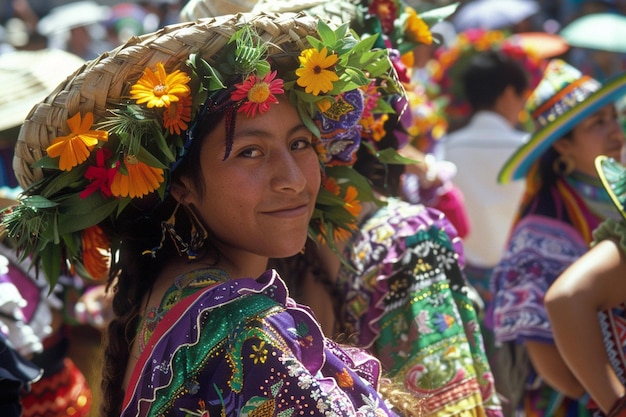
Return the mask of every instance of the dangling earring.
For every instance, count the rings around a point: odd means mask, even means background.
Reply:
[[[169,218],[161,223],[162,236],[158,246],[143,252],[143,254],[151,254],[152,258],[156,256],[156,252],[163,247],[166,235],[169,235],[180,256],[184,253],[186,253],[188,260],[194,260],[197,258],[198,251],[203,247],[204,243],[208,236],[208,232],[196,215],[188,206],[183,205],[191,224],[190,239],[189,243],[185,242],[183,238],[177,233],[175,228],[176,220],[176,215],[182,203],[178,202],[173,212]]]
[[[191,207],[184,205],[184,208],[191,224],[190,241],[188,245],[186,245],[186,252],[189,260],[196,260],[199,251],[203,246],[208,236],[208,232],[203,224],[197,216],[195,212]]]
[[[554,173],[562,176],[566,176],[570,174],[574,171],[575,167],[575,162],[571,157],[564,155],[559,155],[554,161],[552,166]]]

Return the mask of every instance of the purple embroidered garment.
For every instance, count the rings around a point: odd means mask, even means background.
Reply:
[[[122,416],[209,415],[310,416],[394,416],[375,389],[380,377],[380,363],[360,349],[340,347],[324,337],[319,327],[307,309],[294,303],[288,296],[286,287],[275,271],[267,271],[257,279],[226,280],[213,269],[194,271],[194,283],[204,284],[198,290],[184,297],[166,312],[153,333],[135,368],[127,389]]]

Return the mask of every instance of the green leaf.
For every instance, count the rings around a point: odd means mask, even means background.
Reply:
[[[153,167],[165,169],[169,167],[162,163],[158,158],[154,156],[144,148],[142,146],[136,156],[139,160]],[[167,151],[166,155],[169,161],[171,162],[175,161],[174,156],[170,151],[169,148],[165,148]],[[159,150],[162,150],[159,146]]]
[[[419,17],[430,27],[437,23],[442,21],[451,16],[457,9],[461,3],[457,2],[449,5],[438,8],[432,9],[418,13]]]
[[[403,156],[398,153],[395,149],[391,148],[387,148],[380,151],[376,154],[379,160],[384,163],[389,164],[409,165],[422,163],[423,161],[414,160]]]
[[[374,34],[374,35],[366,37],[357,42],[352,48],[353,54],[358,56],[364,53],[371,52],[377,39],[378,34]]]
[[[54,169],[59,169],[59,162],[60,158],[51,158],[47,155],[36,161],[31,165],[33,168]]]
[[[335,45],[337,41],[337,37],[335,33],[330,26],[321,19],[318,19],[318,27],[317,29],[322,43],[331,48],[335,50]]]
[[[61,261],[65,258],[62,256],[61,245],[55,244],[48,244],[39,252],[42,268],[47,280],[50,284],[50,293],[56,284],[61,273]]]
[[[62,234],[67,234],[82,230],[95,225],[107,218],[116,208],[119,201],[115,199],[106,200],[96,192],[85,198],[81,198],[77,194],[63,201],[63,213],[62,220],[59,221],[59,232]]]

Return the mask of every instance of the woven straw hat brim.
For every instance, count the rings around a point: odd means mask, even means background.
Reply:
[[[69,134],[68,119],[77,113],[84,115],[88,112],[94,113],[94,124],[111,115],[107,112],[128,97],[131,86],[140,78],[146,68],[155,68],[157,63],[162,62],[167,72],[180,68],[192,53],[197,53],[209,62],[226,44],[234,33],[245,24],[255,29],[268,46],[269,55],[282,51],[300,51],[308,45],[305,39],[308,34],[314,36],[317,32],[318,19],[304,14],[243,13],[235,15],[228,15],[168,26],[154,33],[131,39],[117,48],[94,59],[72,75],[43,101],[34,106],[24,122],[17,141],[13,166],[19,184],[24,188],[43,177],[43,170],[31,166],[46,154],[46,149],[55,138]]]
[[[19,126],[24,120],[28,113],[35,104],[45,98],[61,82],[72,72],[78,69],[85,62],[79,56],[57,49],[44,49],[33,51],[19,50],[0,54],[0,85],[2,85],[3,93],[0,97],[0,132]]]
[[[227,2],[217,2],[217,5],[226,3],[235,10],[233,13],[237,12],[268,13],[295,13],[302,12],[314,16],[322,18],[338,26],[344,23],[350,22],[356,18],[358,10],[357,6],[360,4],[360,0],[259,0],[247,1],[243,0],[237,1],[231,0]],[[181,11],[180,16],[182,21],[194,21],[203,18],[212,17],[217,15],[215,0],[190,0]]]
[[[258,0],[251,12],[259,12],[263,11],[280,13],[289,12],[304,12],[308,14],[326,19],[338,25],[352,21],[356,18],[358,10],[357,6],[361,3],[360,0]]]
[[[626,169],[620,162],[603,155],[596,158],[595,162],[595,166],[603,186],[609,195],[612,201],[624,220],[626,220],[626,210],[624,205],[626,202]]]

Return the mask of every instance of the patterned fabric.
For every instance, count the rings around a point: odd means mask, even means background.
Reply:
[[[0,313],[0,333],[7,333],[9,339],[22,355],[29,357],[30,361],[43,370],[43,376],[31,385],[31,391],[21,397],[24,417],[63,417],[68,416],[79,417],[88,416],[92,402],[91,390],[83,374],[68,357],[68,345],[71,341],[68,335],[68,326],[76,322],[71,316],[77,298],[84,290],[84,285],[78,277],[61,276],[52,290],[40,271],[35,271],[28,261],[20,262],[14,251],[0,244]],[[51,327],[56,320],[62,323],[55,328]]]
[[[626,303],[609,310],[598,312],[598,314],[605,347],[607,351],[612,367],[622,384],[626,386]],[[594,232],[594,242],[598,242],[605,239],[612,238],[618,240],[622,251],[626,252],[626,223],[622,220],[606,219]]]
[[[359,344],[369,348],[381,361],[389,376],[402,378],[413,393],[423,398],[424,416],[497,416],[501,414],[474,309],[467,295],[467,288],[460,267],[463,263],[461,243],[452,225],[439,211],[420,205],[413,205],[390,198],[387,206],[379,210],[360,227],[361,233],[347,244],[346,258],[351,268],[342,268],[338,277],[338,285],[346,296],[345,307],[341,317],[346,335],[356,335]]]
[[[600,185],[585,181],[559,179],[553,187],[542,188],[528,204],[526,212],[514,226],[503,257],[494,269],[491,286],[494,299],[487,312],[488,318],[487,322],[492,324],[496,342],[501,345],[499,349],[500,359],[505,360],[507,352],[515,351],[510,345],[521,344],[528,340],[543,342],[554,345],[553,335],[543,301],[548,288],[566,268],[588,250],[592,230],[597,227],[605,210],[596,210],[606,204]],[[528,417],[559,416],[590,416],[585,402],[568,399],[545,383],[535,371],[525,355],[506,358],[506,367],[497,371],[505,380],[504,385],[515,386],[514,390],[505,394],[513,399],[512,407],[523,411]],[[590,187],[595,187],[592,193]]]
[[[177,282],[185,285],[170,292],[162,301],[162,316],[152,332],[135,368],[126,391],[122,416],[163,416],[167,415],[194,416],[291,416],[308,415],[380,417],[386,415],[394,416],[376,391],[381,371],[379,362],[360,349],[340,347],[324,337],[309,310],[294,303],[287,295],[287,289],[275,271],[270,270],[257,279],[230,280],[216,269],[205,269],[183,277]],[[180,298],[191,286],[196,288],[191,294]]]
[[[493,320],[495,338],[498,342],[513,341],[522,342],[527,339],[553,343],[553,336],[543,301],[545,293],[562,271],[585,252],[588,246],[577,231],[566,223],[543,216],[528,216],[519,222],[512,235],[505,255],[494,271],[493,290],[494,297]]]
[[[22,417],[63,417],[67,416],[78,417],[85,417],[89,415],[92,399],[92,395],[85,378],[81,372],[69,358],[65,358],[61,369],[52,375],[48,375],[31,385],[31,390],[28,395],[22,397],[23,412]]]

